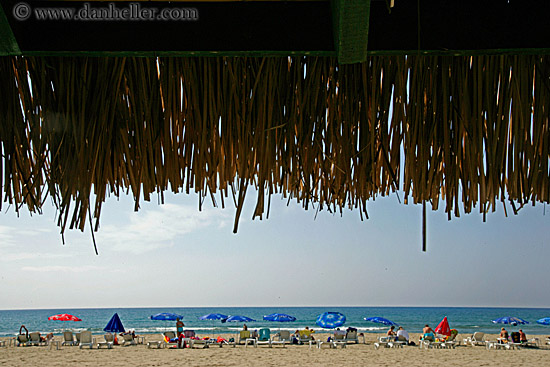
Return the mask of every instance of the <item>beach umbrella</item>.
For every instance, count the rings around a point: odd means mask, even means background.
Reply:
[[[364,320],[371,322],[383,324],[389,326],[399,326],[398,324],[392,321],[382,317],[367,317],[369,318],[364,318]]]
[[[230,316],[227,318],[226,319],[222,319],[222,322],[253,322],[257,320],[255,320],[245,316],[235,315],[234,316]]]
[[[149,316],[151,320],[170,321],[174,321],[179,318],[180,320],[183,319],[183,316],[178,314],[172,313],[158,313],[154,315]],[[166,327],[167,328],[168,328],[167,324]]]
[[[219,320],[226,319],[229,317],[227,316],[222,314],[216,313],[212,313],[199,317],[199,320]]]
[[[286,314],[280,313],[274,313],[272,314],[263,316],[263,319],[267,321],[280,322],[292,322],[296,321],[296,318],[292,316]]]
[[[330,329],[342,326],[346,320],[346,316],[338,312],[326,312],[318,316],[316,323],[319,327]]]
[[[107,332],[111,332],[116,333],[125,332],[125,330],[121,321],[117,313],[115,313],[107,324],[105,328],[103,330]]]
[[[63,321],[65,326],[65,322],[72,321],[76,322],[81,321],[83,321],[81,319],[73,315],[68,314],[64,313],[64,314],[53,315],[53,316],[48,317],[48,320],[61,321]]]
[[[173,313],[157,313],[159,314],[151,315],[150,318],[152,320],[157,320],[170,321],[174,321],[179,318],[179,319],[183,319],[183,317],[184,316]]]
[[[213,320],[211,321],[218,320],[224,320],[228,318],[228,316],[223,314],[217,313],[212,313],[199,317],[199,320]],[[213,337],[214,335],[214,325],[212,325],[213,327],[212,332]]]
[[[296,318],[292,316],[286,314],[278,313],[272,313],[274,314],[267,315],[262,318],[267,321],[284,322],[291,322],[296,321]]]
[[[528,324],[530,323],[518,317],[514,317],[506,316],[507,317],[502,317],[491,321],[496,324],[497,323],[508,324],[515,325],[513,326],[520,324]]]
[[[546,325],[550,325],[550,317],[545,317],[547,318],[543,318],[536,321],[539,324]]]
[[[435,333],[442,335],[449,336],[451,335],[451,330],[448,321],[447,317],[445,316],[444,318],[438,325],[435,329]]]

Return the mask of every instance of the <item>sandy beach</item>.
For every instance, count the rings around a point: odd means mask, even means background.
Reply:
[[[278,345],[271,348],[267,346],[252,347],[241,345],[234,348],[230,346],[223,347],[172,349],[148,349],[146,345],[128,346],[116,346],[112,349],[82,349],[72,346],[63,346],[59,349],[42,346],[17,347],[11,346],[0,348],[0,366],[23,366],[27,365],[60,366],[74,365],[83,366],[129,365],[134,366],[166,366],[184,364],[190,366],[304,366],[334,366],[338,365],[373,366],[393,366],[397,365],[416,366],[436,365],[443,366],[493,366],[502,365],[525,366],[540,366],[549,365],[550,349],[544,346],[538,349],[500,350],[490,349],[480,346],[459,346],[454,349],[420,349],[417,345],[401,348],[385,348],[375,349],[374,343],[381,334],[366,334],[366,343],[350,344],[345,348],[332,349],[328,348],[317,349],[304,345],[287,345],[285,349]],[[147,341],[162,340],[162,335],[145,335]],[[317,334],[318,339],[325,340],[330,334]],[[487,335],[486,340],[496,340],[497,335]],[[412,340],[418,340],[419,334],[411,334]],[[103,340],[103,335],[95,335],[97,341]],[[62,336],[56,336],[54,340],[61,340]],[[545,337],[539,336],[543,345]],[[460,340],[468,335],[459,335]]]

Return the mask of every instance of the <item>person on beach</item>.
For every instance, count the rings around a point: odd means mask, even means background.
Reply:
[[[393,339],[391,340],[397,339],[395,332],[395,326],[392,325],[388,331],[387,330],[386,335],[387,337]]]
[[[248,329],[247,325],[245,324],[243,324],[243,331],[247,331]]]
[[[403,329],[404,328],[400,326],[398,330],[396,335],[397,335],[398,340],[400,339],[404,339],[408,344],[409,340],[409,336],[408,332]]]
[[[519,331],[520,337],[520,342],[522,343],[526,343],[528,341],[525,333],[520,329]]]
[[[183,322],[179,319],[181,318],[176,318],[176,322],[177,334],[178,336],[183,333],[183,327],[185,326]]]
[[[499,343],[503,343],[507,342],[509,337],[508,333],[504,327],[503,328],[502,326],[501,331],[499,338]]]
[[[421,340],[426,340],[435,341],[435,333],[433,329],[432,329],[427,323],[423,329],[423,335],[421,336]]]

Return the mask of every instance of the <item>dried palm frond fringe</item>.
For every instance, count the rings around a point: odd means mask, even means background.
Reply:
[[[277,192],[299,201],[306,210],[313,204],[336,211],[348,207],[366,215],[368,199],[403,189],[406,204],[411,196],[414,203],[430,202],[434,211],[442,200],[449,216],[471,211],[477,204],[482,215],[496,208],[496,201],[510,201],[514,211],[527,202],[549,202],[549,164],[550,56],[398,56],[371,56],[363,64],[339,65],[334,57],[215,57],[177,58],[0,57],[0,124],[2,188],[4,202],[38,211],[49,196],[59,210],[58,221],[62,234],[66,227],[84,229],[88,212],[92,210],[97,230],[101,208],[106,196],[132,190],[137,211],[140,199],[149,200],[152,193],[162,194],[165,190],[195,192],[204,197],[219,198],[222,206],[228,195],[233,195],[237,208],[234,228],[236,232],[248,185],[257,188],[256,217],[269,211],[269,197]]]

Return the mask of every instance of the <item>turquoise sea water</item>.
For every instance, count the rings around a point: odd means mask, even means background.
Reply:
[[[364,321],[364,317],[381,316],[391,320],[403,326],[410,332],[420,332],[425,323],[435,328],[444,316],[448,317],[451,328],[455,328],[462,334],[470,334],[476,331],[482,331],[488,333],[498,333],[502,325],[492,323],[491,320],[505,316],[516,316],[528,321],[528,325],[515,326],[505,325],[510,332],[521,328],[527,334],[550,335],[550,326],[538,325],[535,320],[545,317],[550,317],[550,309],[533,308],[476,308],[400,307],[248,307],[227,308],[204,307],[206,308],[163,308],[69,309],[13,310],[0,311],[0,336],[12,336],[18,333],[22,323],[31,331],[50,332],[59,333],[65,329],[77,331],[90,330],[94,333],[100,333],[114,313],[118,313],[126,329],[134,330],[140,334],[155,333],[175,328],[175,322],[150,320],[151,315],[162,312],[170,312],[182,314],[187,329],[193,329],[201,334],[233,333],[242,328],[242,323],[222,323],[218,321],[204,321],[197,319],[201,316],[210,313],[222,313],[226,315],[244,315],[258,321],[247,323],[249,329],[258,329],[264,327],[294,331],[307,326],[319,329],[315,324],[317,316],[326,311],[338,311],[347,316],[345,327],[355,327],[361,332],[380,332],[388,327]],[[275,312],[288,314],[297,318],[296,322],[282,323],[264,321],[261,317]],[[68,313],[80,317],[83,322],[70,322],[48,321],[48,317],[60,313]]]

